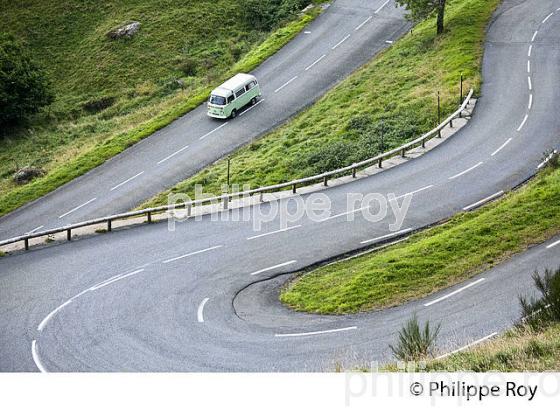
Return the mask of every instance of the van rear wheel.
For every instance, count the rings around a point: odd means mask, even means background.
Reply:
[[[237,117],[237,110],[235,109],[233,109],[230,115],[230,119],[231,117],[232,119]]]

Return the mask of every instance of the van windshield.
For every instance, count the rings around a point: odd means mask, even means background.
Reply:
[[[226,101],[225,97],[215,95],[211,95],[210,98],[209,102],[212,104],[217,105],[226,105]]]

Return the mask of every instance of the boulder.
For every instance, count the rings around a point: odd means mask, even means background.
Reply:
[[[113,40],[123,38],[123,37],[130,38],[136,34],[140,28],[140,22],[134,21],[118,27],[113,29],[107,33],[107,36]]]
[[[21,169],[16,172],[13,177],[14,182],[21,185],[29,182],[33,179],[37,177],[41,176],[45,174],[44,170],[40,169],[40,168],[28,166]]]

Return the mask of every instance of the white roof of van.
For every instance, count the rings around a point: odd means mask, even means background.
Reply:
[[[230,95],[232,91],[236,90],[243,85],[251,81],[257,79],[253,75],[240,73],[230,79],[225,82],[217,88],[212,91],[212,94],[222,96],[226,96]]]

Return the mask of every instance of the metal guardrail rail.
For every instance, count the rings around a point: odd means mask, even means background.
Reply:
[[[399,153],[404,158],[407,150],[418,145],[424,147],[427,140],[440,135],[441,130],[448,124],[452,125],[453,120],[460,117],[468,104],[473,94],[473,90],[471,89],[458,110],[453,113],[435,128],[416,139],[396,148],[360,162],[354,163],[348,166],[331,171],[287,182],[240,192],[229,193],[218,196],[196,200],[179,204],[167,205],[107,216],[48,230],[28,234],[0,241],[0,247],[19,242],[24,242],[25,249],[29,250],[29,240],[36,238],[66,232],[68,241],[72,240],[72,230],[89,226],[105,224],[108,232],[112,230],[112,222],[145,215],[147,222],[152,222],[152,215],[178,209],[187,209],[187,214],[190,215],[191,208],[200,205],[222,203],[224,209],[228,209],[229,201],[236,198],[260,194],[262,199],[263,193],[277,191],[283,188],[291,187],[293,193],[297,193],[297,187],[314,182],[321,181],[327,187],[329,178],[343,174],[351,173],[355,179],[357,170],[376,163],[381,168],[384,159],[390,158]]]

